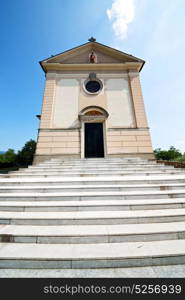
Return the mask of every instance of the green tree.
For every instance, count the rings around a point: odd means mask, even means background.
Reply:
[[[161,148],[158,148],[154,150],[154,153],[157,160],[174,160],[181,157],[182,156],[181,152],[177,149],[175,147],[171,146],[169,150],[161,150]]]
[[[4,153],[0,154],[0,168],[7,168],[12,167],[16,165],[16,160],[17,156],[14,150],[13,149],[9,149]]]
[[[0,163],[10,163],[14,164],[16,161],[16,154],[14,150],[12,149],[8,149],[5,153],[1,154],[0,155]]]
[[[31,139],[30,141],[26,142],[23,148],[19,151],[18,150],[17,158],[17,162],[19,165],[26,166],[32,163],[34,154],[35,152],[36,147],[36,143],[35,141]]]

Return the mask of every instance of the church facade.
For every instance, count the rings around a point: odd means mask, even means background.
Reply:
[[[34,164],[53,158],[76,158],[111,157],[143,157],[149,159],[154,158],[149,130],[144,105],[139,76],[141,70],[145,62],[141,59],[109,47],[99,43],[92,37],[88,43],[82,45],[46,59],[40,62],[42,68],[46,75],[45,87],[36,151],[34,159]]]

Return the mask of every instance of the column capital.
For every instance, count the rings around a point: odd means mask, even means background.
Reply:
[[[139,72],[134,70],[129,70],[128,72],[128,76],[131,78],[135,77],[139,77]]]
[[[46,79],[55,79],[57,76],[58,75],[54,72],[47,72],[46,75]]]

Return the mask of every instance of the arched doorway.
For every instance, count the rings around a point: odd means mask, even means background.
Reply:
[[[106,155],[106,149],[105,128],[105,121],[108,117],[108,113],[102,108],[95,106],[89,106],[91,107],[87,107],[81,111],[79,115],[79,119],[81,120],[81,157],[84,158],[88,158],[105,157]]]

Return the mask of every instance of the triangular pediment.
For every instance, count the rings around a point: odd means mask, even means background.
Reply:
[[[90,62],[90,56],[92,52],[94,53],[95,57],[95,63],[100,64],[111,64],[131,62],[135,62],[144,63],[144,61],[140,59],[129,54],[127,54],[118,50],[104,45],[96,42],[89,42],[85,44],[56,55],[42,61],[41,64],[44,63],[50,63],[71,64],[86,64]]]

